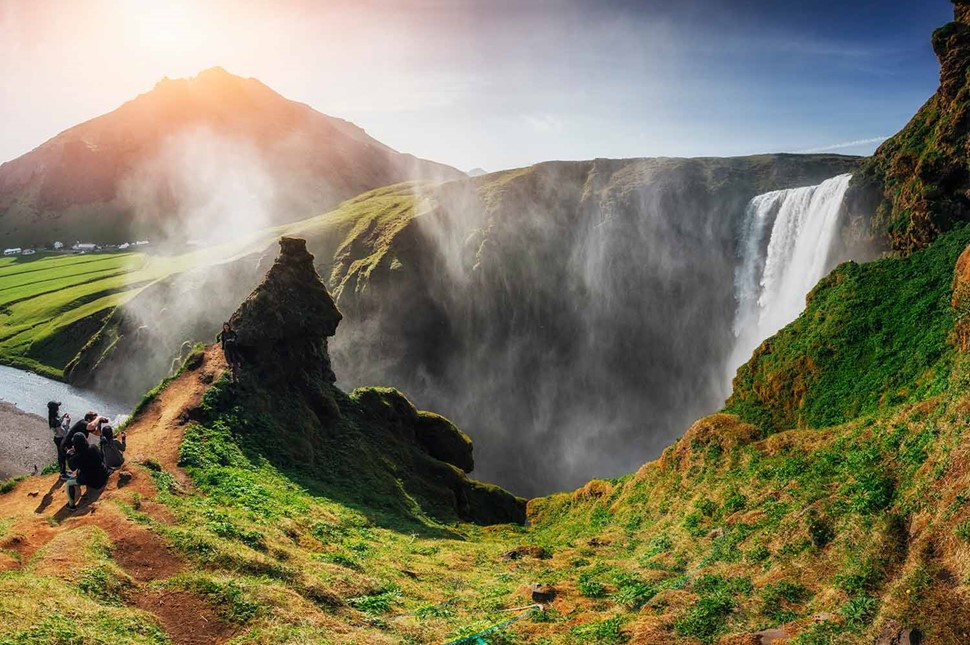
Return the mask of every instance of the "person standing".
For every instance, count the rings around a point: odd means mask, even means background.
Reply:
[[[237,345],[238,339],[238,335],[229,322],[225,322],[222,330],[217,336],[217,341],[221,343],[225,358],[227,363],[231,369],[233,380],[236,378],[237,370],[241,363],[241,359]]]
[[[66,446],[64,442],[70,421],[70,414],[59,415],[61,402],[50,401],[47,405],[49,426],[53,433],[53,440],[56,447],[58,464],[61,480],[67,480],[69,477],[67,473],[67,463]]]

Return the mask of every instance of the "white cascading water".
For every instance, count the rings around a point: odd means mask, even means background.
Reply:
[[[829,179],[816,186],[774,191],[756,196],[748,204],[743,221],[739,248],[740,260],[735,276],[737,307],[734,326],[735,345],[727,366],[730,380],[739,366],[746,362],[761,342],[795,319],[804,307],[806,296],[816,283],[834,267],[836,259],[831,257],[831,250],[840,230],[843,211],[843,201],[852,174],[844,174]],[[765,237],[770,230],[770,238],[765,249]]]

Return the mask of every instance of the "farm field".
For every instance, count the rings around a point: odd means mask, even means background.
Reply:
[[[8,257],[0,259],[0,363],[31,370],[52,378],[62,378],[64,368],[96,331],[113,308],[126,302],[152,283],[176,273],[228,260],[269,241],[265,236],[256,236],[245,241],[176,255],[155,255],[143,253],[120,253],[91,255]]]

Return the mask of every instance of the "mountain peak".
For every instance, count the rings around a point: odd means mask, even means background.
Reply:
[[[270,225],[279,224],[320,213],[349,198],[375,188],[416,179],[437,180],[463,177],[456,169],[399,153],[373,138],[354,124],[323,114],[302,103],[291,101],[256,79],[237,76],[220,67],[212,67],[186,78],[162,78],[154,88],[109,113],[92,119],[67,130],[23,156],[0,166],[0,235],[10,244],[36,244],[55,239],[89,239],[93,230],[110,232],[97,241],[109,243],[130,239],[135,229],[142,238],[186,230],[183,219],[198,209],[198,196],[220,194],[220,188],[230,189],[234,170],[247,173],[247,185],[267,187],[258,197]],[[218,168],[207,186],[199,186],[198,169]],[[222,150],[251,151],[252,164]]]

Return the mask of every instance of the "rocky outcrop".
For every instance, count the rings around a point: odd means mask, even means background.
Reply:
[[[280,240],[280,254],[260,284],[230,318],[230,323],[238,334],[238,345],[245,361],[251,368],[244,371],[246,378],[258,379],[262,385],[276,386],[284,383],[300,386],[305,395],[311,397],[316,411],[325,416],[334,416],[339,413],[329,387],[336,381],[327,349],[327,339],[333,336],[342,317],[313,265],[314,258],[307,250],[305,240],[285,237]]]
[[[933,34],[933,48],[941,64],[939,88],[902,131],[883,143],[855,177],[849,199],[850,206],[862,211],[878,203],[872,225],[886,234],[893,248],[905,252],[925,247],[941,233],[970,218],[970,95],[970,84],[967,73],[970,68],[970,7],[965,0],[955,0],[955,20],[940,28]]]
[[[415,501],[424,513],[443,520],[459,519],[484,524],[524,522],[525,502],[500,488],[467,479],[474,465],[471,440],[448,420],[436,414],[417,410],[405,396],[391,388],[358,388],[348,395],[337,389],[328,351],[328,340],[335,334],[342,317],[317,273],[304,239],[281,238],[280,254],[260,284],[230,317],[244,360],[235,386],[219,391],[209,400],[210,416],[221,416],[238,430],[243,440],[280,468],[298,470],[324,485],[327,494],[349,496],[348,501],[366,506],[391,506],[402,512],[412,512]]]
[[[471,472],[474,468],[471,439],[446,418],[432,412],[420,411],[402,394],[392,388],[359,388],[350,395],[367,414],[393,426],[398,435],[419,446],[431,457],[452,465],[467,473]]]

